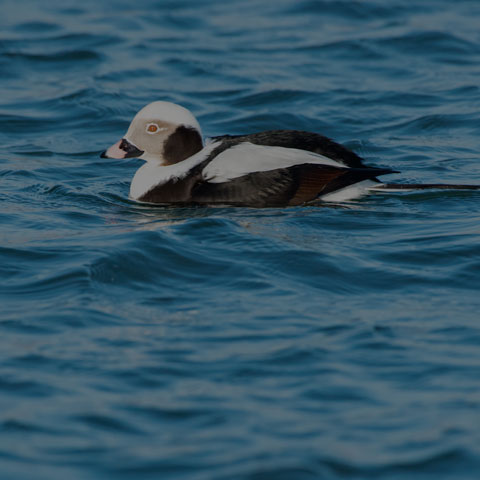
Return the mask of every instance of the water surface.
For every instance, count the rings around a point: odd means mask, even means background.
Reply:
[[[158,1],[3,1],[0,10],[0,279],[1,358],[0,369],[0,469],[5,479],[169,479],[218,480],[389,479],[472,479],[480,469],[480,352],[479,347],[480,193],[447,191],[376,195],[348,204],[278,209],[149,207],[128,201],[129,182],[141,162],[100,159],[98,154],[122,135],[136,111],[151,100],[175,101],[193,110],[207,135],[246,133],[262,129],[295,128],[321,132],[352,148],[370,164],[402,171],[394,181],[480,183],[479,142],[480,4],[466,0],[379,1]]]

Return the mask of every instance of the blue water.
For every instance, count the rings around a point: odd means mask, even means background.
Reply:
[[[191,480],[474,479],[480,473],[480,192],[435,191],[372,196],[344,205],[274,209],[150,207],[127,200],[130,180],[142,162],[99,159],[99,153],[122,136],[136,110],[159,98],[180,103],[194,111],[207,135],[246,133],[262,129],[295,128],[320,132],[348,145],[372,164],[403,172],[391,181],[480,183],[480,4],[477,0],[246,1],[183,0],[92,1],[2,0],[0,7],[0,479],[187,479]]]

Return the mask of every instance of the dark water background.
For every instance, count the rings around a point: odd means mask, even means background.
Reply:
[[[318,131],[350,146],[371,164],[402,170],[395,181],[480,183],[480,4],[477,0],[245,1],[219,2],[206,0],[74,1],[1,0],[0,9],[0,478],[5,479],[190,479],[194,480],[427,479],[480,479],[480,192],[429,192],[372,196],[348,205],[258,210],[243,208],[153,208],[128,201],[129,182],[141,162],[101,160],[98,153],[122,135],[136,110],[158,98],[184,104],[197,115],[207,136],[285,127]]]

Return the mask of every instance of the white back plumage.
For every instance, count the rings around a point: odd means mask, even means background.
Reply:
[[[326,165],[341,168],[348,168],[344,165],[325,156],[304,150],[274,146],[268,146],[253,144],[249,142],[244,142],[224,151],[217,156],[207,165],[203,171],[204,176],[206,180],[212,183],[223,183],[250,173],[259,172],[263,172],[280,168],[286,168],[302,164],[309,164]]]

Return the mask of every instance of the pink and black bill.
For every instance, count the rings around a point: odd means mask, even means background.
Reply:
[[[102,158],[122,159],[129,158],[137,158],[141,156],[144,152],[123,138],[119,141],[110,147],[99,156]]]

